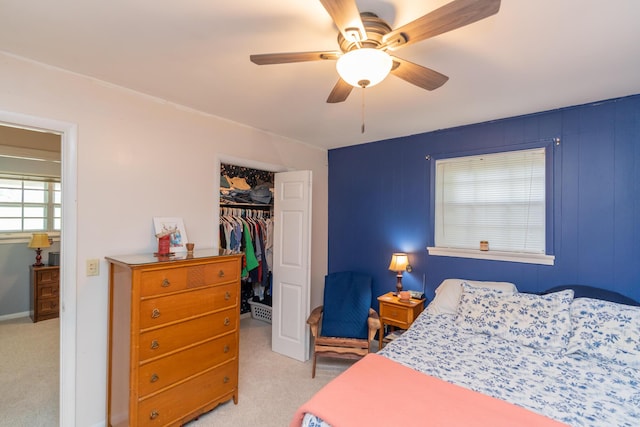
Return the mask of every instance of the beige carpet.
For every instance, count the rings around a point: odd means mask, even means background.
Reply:
[[[59,415],[59,318],[33,323],[30,318],[24,317],[0,322],[0,427],[52,427],[58,425]]]
[[[354,362],[334,359],[318,359],[315,379],[311,378],[311,360],[303,363],[271,351],[271,325],[259,320],[247,318],[241,320],[240,339],[240,360],[239,401],[237,406],[231,401],[226,403],[187,425],[189,427],[246,427],[254,426],[269,427],[287,427],[297,408],[305,402],[323,386]]]
[[[349,366],[353,362],[333,359],[319,359],[315,379],[311,379],[311,360],[303,363],[271,351],[271,324],[247,317],[241,320],[240,339],[240,358],[239,403],[235,406],[231,400],[186,425],[190,427],[283,427],[288,425],[296,409],[324,385]],[[54,319],[33,324],[28,317],[0,322],[0,427],[54,427],[58,425],[59,415],[59,319]]]

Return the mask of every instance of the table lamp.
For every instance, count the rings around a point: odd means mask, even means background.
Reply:
[[[392,253],[392,258],[389,266],[389,270],[397,272],[397,276],[396,291],[398,293],[403,290],[402,281],[402,272],[407,270],[408,264],[409,266],[407,254],[403,253]]]
[[[42,258],[41,253],[43,248],[50,247],[49,237],[48,237],[47,233],[33,233],[31,240],[28,247],[36,250],[36,263],[32,265],[38,267],[45,265],[41,262]]]

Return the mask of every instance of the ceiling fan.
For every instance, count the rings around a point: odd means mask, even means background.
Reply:
[[[354,87],[370,87],[380,82],[390,73],[410,83],[427,90],[433,90],[441,86],[447,81],[448,77],[436,71],[389,54],[388,52],[473,23],[497,13],[500,7],[501,0],[455,0],[417,19],[394,30],[383,20],[373,13],[367,12],[360,13],[355,0],[320,0],[339,30],[338,39],[340,51],[322,51],[258,54],[250,55],[250,60],[257,65],[279,64],[320,60],[337,60],[337,69],[340,77],[327,99],[327,103],[336,103],[345,101]],[[354,75],[349,74],[355,69]]]

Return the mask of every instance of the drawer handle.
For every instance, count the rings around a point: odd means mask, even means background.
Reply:
[[[150,378],[150,382],[153,383],[157,382],[159,380],[159,376],[158,375],[154,373],[155,374],[152,374]]]
[[[153,351],[154,350],[159,348],[159,344],[157,340],[153,340],[151,343],[150,347]]]
[[[230,347],[227,345],[225,345],[223,349],[224,354],[225,353],[228,353],[230,351]]]
[[[165,288],[170,286],[170,281],[166,278],[162,281],[161,286]]]
[[[152,420],[158,418],[159,414],[160,413],[156,410],[152,410],[149,415],[149,419]]]
[[[225,276],[224,270],[220,270],[218,274],[218,278],[219,277],[221,278]]]
[[[226,375],[223,379],[223,383],[226,384],[230,381],[230,378],[227,376]]]
[[[160,317],[160,310],[156,308],[154,309],[153,309],[151,314],[151,318],[155,319],[159,317]]]
[[[226,326],[230,325],[231,321],[230,323],[230,319],[229,317],[225,317],[224,321],[224,325]]]
[[[230,292],[226,291],[224,297],[224,298],[227,302],[231,297],[231,296]]]

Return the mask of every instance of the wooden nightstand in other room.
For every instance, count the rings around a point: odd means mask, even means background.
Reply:
[[[379,333],[379,348],[382,349],[384,344],[384,337],[385,325],[387,325],[405,330],[409,328],[412,323],[423,310],[425,299],[412,299],[407,302],[402,301],[392,292],[390,292],[378,297],[380,317],[381,327]]]
[[[59,317],[59,266],[48,266],[44,265],[39,267],[34,266],[30,266],[30,316],[34,323],[40,321]]]

